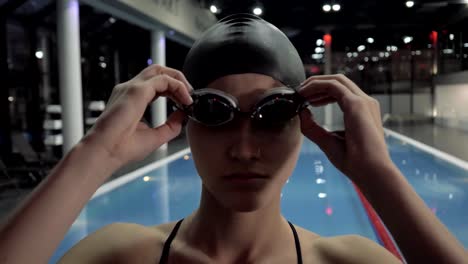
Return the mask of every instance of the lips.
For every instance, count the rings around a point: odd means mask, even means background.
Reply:
[[[226,175],[223,178],[227,180],[249,180],[262,179],[266,179],[268,178],[266,175],[257,173],[249,172],[243,172],[239,173],[234,173]]]

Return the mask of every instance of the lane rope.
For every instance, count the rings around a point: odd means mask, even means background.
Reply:
[[[372,206],[361,192],[359,188],[354,184],[353,185],[356,192],[365,210],[370,221],[373,226],[376,233],[378,237],[382,242],[383,246],[390,252],[404,263],[404,260],[390,234],[379,217],[375,211]]]

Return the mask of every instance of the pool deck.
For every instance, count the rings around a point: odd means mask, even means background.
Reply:
[[[422,124],[418,124],[390,125],[385,126],[389,129],[418,141],[459,158],[465,161],[468,161],[468,132],[459,129],[451,128],[429,123]]]

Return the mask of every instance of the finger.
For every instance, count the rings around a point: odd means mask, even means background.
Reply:
[[[149,128],[149,125],[141,121],[137,124],[137,128],[136,129],[138,130],[145,129]]]
[[[308,109],[304,109],[300,114],[301,126],[301,130],[304,135],[309,139],[319,146],[320,148],[335,165],[337,169],[342,162],[344,156],[344,152],[343,147],[344,145],[342,136],[340,137],[333,133],[331,133],[326,130],[314,121],[312,113]]]
[[[324,106],[329,104],[336,103],[336,99],[328,97],[329,98],[327,98],[320,100],[311,101],[310,104],[315,107],[317,107]]]
[[[309,102],[319,101],[324,100],[329,98],[333,98],[328,95],[314,95],[304,98]]]
[[[334,75],[322,75],[314,76],[310,77],[310,81],[315,80],[336,80],[342,84],[350,90],[355,94],[363,96],[367,96],[367,94],[363,91],[352,81],[349,78],[342,74],[336,74]]]
[[[332,134],[342,139],[345,139],[346,132],[343,130],[339,130],[341,131],[335,131],[331,132]]]
[[[326,141],[328,141],[330,137],[330,133],[318,124],[317,124],[313,118],[313,114],[307,109],[306,109],[302,111],[301,111],[300,115],[301,125],[301,130],[304,135],[322,148],[326,148]]]
[[[373,98],[368,95],[357,86],[354,82],[344,75],[342,74],[337,74],[335,75],[327,75],[313,76],[308,79],[311,79],[306,82],[306,83],[310,82],[314,80],[336,80],[348,88],[355,94],[359,96],[361,96],[365,98],[370,102],[372,110],[371,113],[374,120],[377,124],[381,124],[380,111],[380,110],[377,102],[377,108],[373,99]]]
[[[193,102],[191,97],[188,91],[185,86],[182,82],[171,77],[167,75],[159,75],[150,79],[145,82],[144,86],[147,86],[151,89],[145,89],[149,93],[148,95],[151,101],[155,100],[158,97],[163,95],[169,97],[176,102],[180,104],[189,105]]]
[[[176,111],[170,115],[165,123],[155,128],[142,129],[136,132],[136,136],[139,144],[145,145],[146,144],[152,146],[152,149],[155,149],[164,144],[168,142],[180,134],[183,122],[185,118],[185,114],[180,111]]]
[[[355,96],[353,93],[342,84],[336,80],[315,80],[310,82],[304,86],[299,90],[299,94],[306,98],[310,98],[316,96],[317,94],[321,94],[326,93],[330,97],[335,99],[339,104],[341,109],[344,110],[344,102],[345,98],[349,98]]]
[[[373,117],[373,118],[377,124],[381,124],[380,109],[378,102],[373,98],[367,94],[361,89],[351,80],[349,78],[342,74],[338,74],[330,76],[334,78],[347,87],[356,94],[365,98],[368,100],[371,107],[371,113]],[[329,76],[323,75],[325,76],[320,76],[326,79],[331,77]]]
[[[193,88],[186,78],[184,74],[178,70],[160,65],[156,64],[152,64],[146,68],[142,71],[141,76],[144,80],[147,80],[152,78],[158,75],[163,75],[163,74],[167,75],[184,83],[189,91],[189,92],[193,90]]]

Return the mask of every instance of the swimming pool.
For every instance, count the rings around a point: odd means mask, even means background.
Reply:
[[[108,224],[115,222],[131,222],[146,225],[154,225],[183,218],[195,210],[199,202],[201,183],[188,150],[184,150],[167,159],[145,167],[105,185],[93,196],[71,227],[50,261],[54,263],[71,247],[87,235]],[[289,221],[324,236],[330,236],[346,234],[359,234],[381,243],[351,182],[334,167],[316,145],[305,139],[297,167],[282,191],[282,212]],[[468,163],[461,161],[450,162],[441,154],[431,153],[414,146],[412,141],[390,131],[391,136],[387,135],[387,142],[393,160],[426,203],[448,228],[468,248],[468,211],[464,207],[468,201]]]

